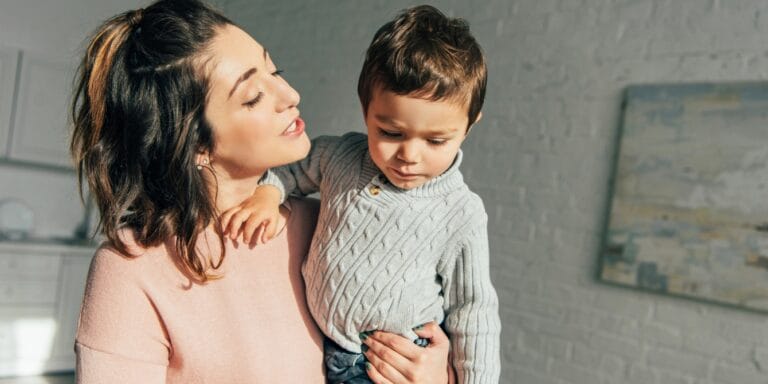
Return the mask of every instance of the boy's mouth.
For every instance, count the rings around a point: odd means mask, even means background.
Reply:
[[[390,168],[395,175],[400,179],[405,180],[410,180],[418,178],[420,175],[418,174],[402,172],[394,168]]]

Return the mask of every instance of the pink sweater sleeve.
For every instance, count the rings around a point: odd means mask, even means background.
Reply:
[[[83,384],[100,383],[142,383],[146,384],[165,383],[169,356],[169,343],[165,334],[163,325],[148,294],[146,293],[136,268],[128,268],[132,260],[124,257],[107,248],[100,248],[94,257],[88,277],[76,340],[77,368],[77,383]]]

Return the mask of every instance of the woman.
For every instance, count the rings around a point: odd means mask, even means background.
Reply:
[[[279,220],[280,234],[267,244],[256,247],[223,237],[218,215],[247,198],[268,169],[305,157],[310,147],[298,109],[299,95],[281,77],[265,49],[228,19],[195,0],[161,0],[144,9],[121,14],[106,22],[91,40],[81,67],[73,111],[75,125],[71,147],[80,180],[86,179],[101,212],[101,230],[109,241],[97,251],[90,269],[76,341],[78,383],[322,383],[322,337],[308,313],[299,268],[311,239],[317,206],[308,200],[288,200]],[[429,348],[421,348],[398,336],[377,332],[370,350],[371,377],[376,383],[447,382],[447,337],[433,324],[419,335],[433,339]]]

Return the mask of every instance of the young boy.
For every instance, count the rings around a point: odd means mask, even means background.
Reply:
[[[320,137],[314,140],[308,157],[297,163],[271,171],[262,183],[276,186],[279,190],[261,186],[249,200],[223,215],[223,226],[236,236],[241,229],[247,242],[265,217],[276,215],[279,199],[290,193],[321,193],[321,209],[313,241],[303,271],[309,308],[320,328],[331,341],[326,343],[326,365],[329,382],[368,383],[361,339],[373,330],[393,331],[424,345],[412,329],[430,321],[442,323],[451,341],[452,363],[460,383],[497,383],[500,371],[499,350],[500,325],[497,296],[490,280],[486,214],[481,199],[467,188],[459,169],[462,158],[460,147],[472,125],[480,119],[486,84],[486,66],[481,50],[464,20],[448,18],[430,5],[407,9],[377,32],[367,52],[357,87],[369,135],[351,132],[340,137]],[[262,239],[263,225],[256,238]]]

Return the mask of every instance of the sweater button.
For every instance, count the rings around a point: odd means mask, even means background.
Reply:
[[[379,195],[379,194],[381,191],[380,187],[376,185],[372,185],[374,186],[369,187],[369,191],[371,195],[375,196]]]

